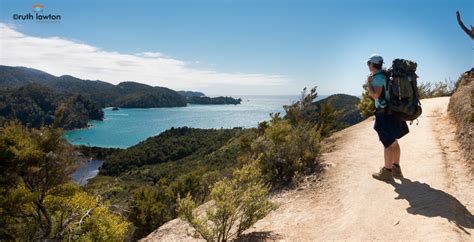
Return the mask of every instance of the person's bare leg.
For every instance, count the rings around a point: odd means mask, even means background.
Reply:
[[[393,160],[394,154],[393,156],[394,150],[392,146],[393,144],[388,147],[384,149],[384,154],[385,168],[390,169],[392,168]]]
[[[392,157],[392,162],[395,164],[399,164],[400,162],[401,150],[399,145],[397,141],[397,139],[391,146],[393,150]]]

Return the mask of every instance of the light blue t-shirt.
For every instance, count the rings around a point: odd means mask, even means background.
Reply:
[[[387,81],[387,79],[385,75],[380,71],[379,71],[375,73],[372,79],[371,84],[374,87],[382,87],[386,90]],[[375,100],[375,107],[378,108],[382,108],[386,107],[386,102],[384,101],[386,100],[389,100],[390,97],[387,91],[386,91],[385,92],[385,100],[382,98],[379,98]]]

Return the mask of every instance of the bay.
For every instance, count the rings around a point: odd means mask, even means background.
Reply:
[[[242,100],[242,104],[236,105],[192,105],[190,104],[186,107],[162,108],[136,109],[124,108],[114,111],[110,108],[104,108],[105,117],[104,121],[92,121],[89,128],[74,130],[65,133],[65,138],[71,143],[78,145],[82,145],[103,147],[126,148],[136,144],[149,137],[157,135],[166,130],[172,127],[181,127],[186,126],[196,128],[227,128],[240,127],[247,128],[256,127],[259,122],[271,119],[269,114],[279,112],[284,113],[283,106],[292,103],[299,98],[296,94],[295,96],[241,96]],[[320,99],[325,97],[323,96],[317,98]]]

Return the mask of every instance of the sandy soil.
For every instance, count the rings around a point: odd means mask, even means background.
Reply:
[[[422,101],[424,112],[418,123],[410,126],[410,133],[399,141],[402,151],[401,166],[406,178],[387,183],[372,179],[371,173],[377,171],[383,163],[382,146],[372,128],[373,122],[372,118],[341,131],[326,140],[327,152],[322,155],[326,169],[322,179],[310,176],[297,189],[276,195],[272,199],[280,204],[280,207],[258,222],[242,236],[241,241],[264,241],[280,240],[291,241],[364,240],[459,241],[474,241],[474,175],[469,173],[466,161],[462,160],[454,135],[455,127],[447,116],[447,105],[450,98],[435,98]],[[177,241],[192,240],[193,229],[178,218],[163,225],[144,240]]]

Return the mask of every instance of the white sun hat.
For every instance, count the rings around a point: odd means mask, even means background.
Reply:
[[[369,57],[368,62],[375,64],[383,64],[383,60],[382,56],[381,56],[377,54],[373,54]]]

